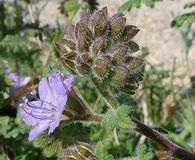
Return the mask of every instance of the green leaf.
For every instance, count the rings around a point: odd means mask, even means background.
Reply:
[[[153,8],[155,3],[155,0],[143,0],[143,3],[148,7],[149,7]]]
[[[7,116],[2,116],[4,117],[0,117],[0,125],[5,126],[7,126],[10,120],[11,119]]]
[[[14,70],[18,70],[23,73],[30,74],[28,73],[32,73],[32,70],[38,67],[40,67],[41,62],[40,58],[40,54],[39,49],[36,44],[31,39],[31,41],[26,38],[22,38],[17,34],[15,35],[6,35],[3,40],[0,41],[0,50],[1,54],[0,55],[0,59],[3,60],[7,61],[10,65],[10,69],[11,68]],[[32,34],[36,32],[28,31]]]
[[[116,127],[119,127],[126,128],[130,127],[131,123],[131,121],[129,117],[129,114],[133,111],[133,107],[131,106],[123,106],[125,105],[118,107],[116,110],[112,109],[108,110],[108,111],[105,115],[103,119],[103,125],[108,129],[112,129]]]
[[[118,12],[122,12],[127,10],[130,11],[131,11],[131,10],[133,7],[140,8],[142,2],[143,3],[148,7],[152,7],[150,8],[154,7],[155,1],[156,0],[128,0],[128,1],[123,4],[123,5],[118,8]]]
[[[184,5],[184,9],[189,8],[191,8],[195,6],[195,2],[192,2],[188,3]]]
[[[98,157],[102,160],[112,160],[115,158],[110,154],[109,154],[107,149],[104,144],[101,143],[97,144],[97,145],[95,149],[95,152]]]
[[[138,160],[154,160],[155,158],[154,154],[151,152],[147,152],[147,148],[146,145],[142,144],[141,143],[138,147]]]
[[[131,1],[128,1],[126,2],[121,6],[118,8],[118,12],[122,12],[126,10],[130,11],[132,7],[132,5]]]
[[[171,23],[171,27],[181,27],[183,24],[190,25],[195,21],[195,12],[189,12],[191,13],[187,13],[176,17]]]
[[[67,1],[62,1],[61,5],[60,6],[61,13],[66,14],[64,15],[69,16],[67,17],[71,20],[75,15],[79,9],[80,8],[80,4],[79,4],[78,0],[65,0]]]
[[[58,158],[62,155],[63,145],[63,143],[62,142],[58,142],[57,150],[56,154]]]
[[[147,148],[146,147],[144,144],[140,144],[138,147],[138,159],[141,160],[143,159],[141,158],[143,158]]]
[[[41,137],[43,136],[37,138],[33,141],[33,145],[38,148],[42,148],[47,145],[48,145],[49,138],[47,137]]]
[[[57,141],[54,141],[44,149],[43,153],[47,158],[48,156],[48,158],[53,156],[56,152],[57,151],[58,143]]]

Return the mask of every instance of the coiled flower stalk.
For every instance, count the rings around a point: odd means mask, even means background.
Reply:
[[[138,87],[139,86],[139,82],[143,80],[144,62],[142,59],[133,56],[132,53],[133,53],[139,50],[139,46],[131,39],[138,33],[139,29],[133,25],[126,25],[126,19],[123,13],[118,13],[109,18],[107,11],[107,7],[106,6],[92,15],[87,11],[82,11],[80,21],[75,25],[71,25],[64,39],[57,43],[57,47],[61,55],[62,61],[65,67],[69,69],[75,74],[75,73],[89,76],[95,83],[98,88],[106,94],[114,93],[114,94],[118,93],[133,94]]]

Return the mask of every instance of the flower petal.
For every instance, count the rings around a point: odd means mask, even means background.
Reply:
[[[37,125],[40,121],[40,119],[37,119],[35,118],[25,111],[24,111],[23,107],[28,108],[28,104],[24,103],[23,105],[25,105],[19,109],[19,113],[23,121],[28,125],[32,125],[33,126]],[[33,101],[30,103],[36,106],[40,106],[41,104],[41,102],[39,101]]]
[[[67,92],[70,92],[71,90],[72,85],[74,81],[75,77],[74,75],[71,76],[65,79],[63,83],[65,84]]]
[[[53,97],[52,93],[53,95],[53,90],[52,90],[48,81],[47,78],[44,78],[40,81],[38,90],[40,99],[49,103],[50,102],[52,102]]]
[[[63,96],[62,96],[58,98],[57,107],[58,105],[58,114],[55,121],[51,123],[48,133],[48,134],[52,133],[59,124],[61,120],[62,115],[65,107],[65,105],[67,101],[67,95]]]
[[[53,90],[52,95],[52,101],[54,105],[57,105],[57,103],[59,96],[65,96],[66,94],[66,88],[64,84],[63,83],[62,79],[60,78],[53,77],[49,77],[49,82],[52,92]]]
[[[42,132],[47,129],[48,129],[51,122],[50,120],[47,120],[43,121],[40,123],[30,131],[29,135],[28,140],[31,141],[39,136],[41,133]]]

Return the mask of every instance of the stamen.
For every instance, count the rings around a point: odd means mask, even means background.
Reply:
[[[41,102],[49,105],[50,107],[49,108],[53,110],[56,110],[56,106],[54,105],[50,102],[44,101],[39,98],[35,97],[34,95],[30,95],[31,97],[32,98],[33,98],[38,101],[42,101]],[[27,103],[29,101],[24,102]],[[44,105],[40,106],[40,107],[44,107],[42,106]],[[45,106],[44,108],[46,108]]]
[[[43,119],[41,120],[46,119],[51,119],[51,120],[55,118],[55,115],[53,114],[54,115],[50,114],[40,114],[33,111],[32,111],[30,115],[35,118],[38,119]]]
[[[31,108],[41,111],[48,112],[53,112],[56,110],[52,109],[54,110],[50,109],[46,108],[47,107],[42,107],[43,103],[41,100],[41,106],[36,106],[30,102],[27,103],[27,105]]]
[[[34,110],[30,109],[32,108],[23,107],[25,106],[22,107],[25,112],[33,117],[37,119],[43,119],[41,120],[47,119],[51,119],[52,120],[55,116],[56,118],[56,112],[52,113],[42,112],[43,113],[39,112],[38,112]]]
[[[29,100],[25,97],[22,98],[22,99],[24,103],[27,103],[28,101]]]

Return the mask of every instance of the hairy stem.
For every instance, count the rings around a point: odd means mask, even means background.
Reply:
[[[168,155],[179,158],[179,159],[184,160],[195,160],[195,155],[191,153],[183,148],[177,145],[171,141],[166,137],[156,130],[148,126],[141,122],[137,119],[133,117],[131,117],[131,119],[135,126],[135,130],[142,134],[154,141],[163,147],[164,147]],[[79,120],[87,120],[99,122],[102,122],[103,118],[103,116],[101,115],[92,115],[89,114],[84,116]]]
[[[96,79],[94,78],[91,79],[93,84],[94,84],[94,86],[99,93],[102,97],[107,105],[111,108],[113,109],[116,108],[118,103],[116,99],[111,93],[107,91],[102,89],[103,88],[104,88],[103,86],[99,86],[99,85]]]
[[[165,148],[169,154],[182,160],[195,160],[195,155],[187,151],[181,147],[177,145],[172,142],[167,138],[163,135],[154,129],[153,129],[146,125],[141,122],[135,118],[131,117],[132,122],[135,124],[136,130],[137,131],[149,138],[151,139]]]

